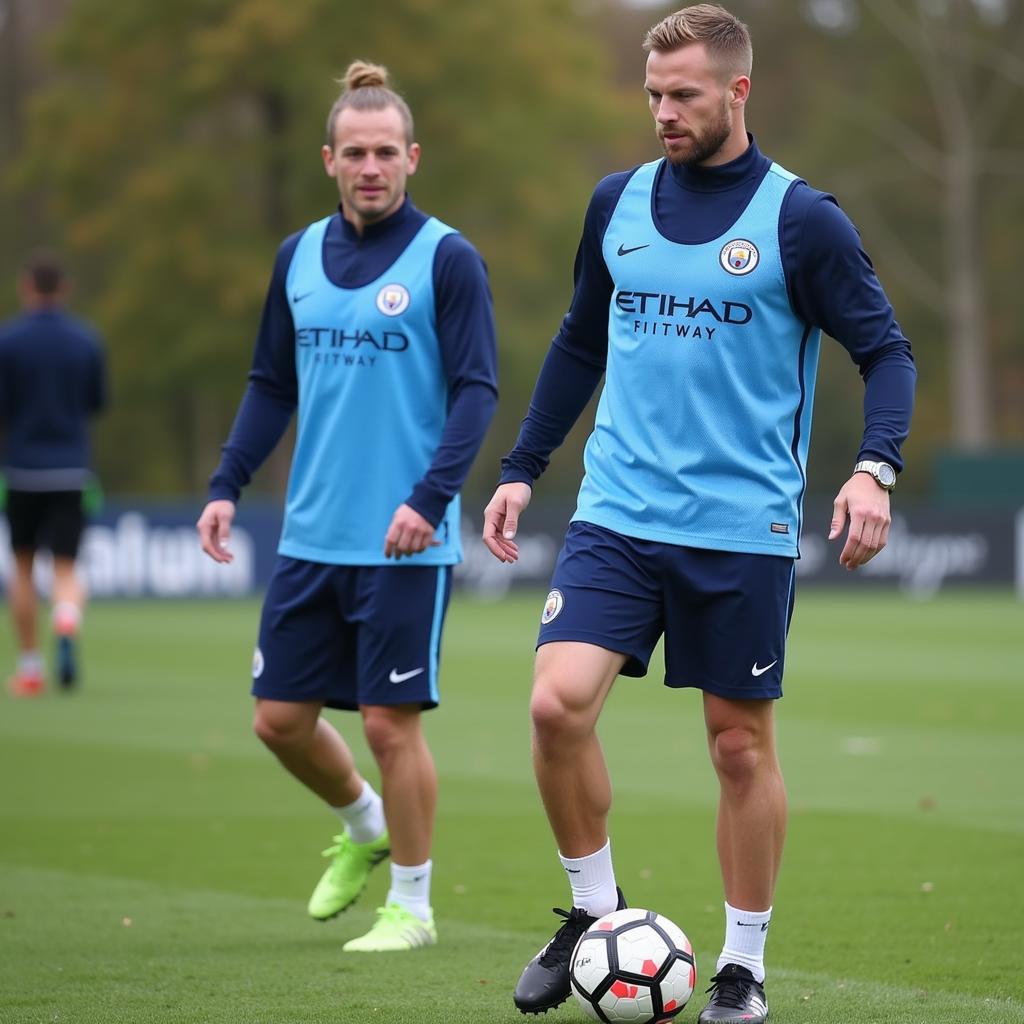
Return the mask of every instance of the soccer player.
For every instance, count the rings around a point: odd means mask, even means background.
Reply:
[[[403,951],[437,942],[430,900],[431,846],[437,790],[434,762],[421,728],[421,711],[438,706],[438,652],[454,566],[461,558],[459,492],[496,406],[496,343],[486,266],[472,245],[450,227],[416,209],[406,194],[407,177],[416,171],[420,155],[409,107],[388,85],[387,70],[357,61],[347,69],[344,90],[329,112],[322,162],[341,193],[339,210],[286,239],[277,253],[249,382],[198,525],[203,549],[219,562],[230,561],[229,532],[240,490],[274,447],[297,409],[298,428],[276,566],[265,599],[253,666],[254,730],[287,770],[335,811],[344,827],[326,854],[332,860],[309,901],[309,915],[323,921],[350,907],[366,884],[370,870],[391,853],[391,888],[370,932],[345,944],[345,951]],[[323,706],[360,711],[365,737],[381,773],[381,794],[357,771],[350,748],[321,714]]]
[[[850,474],[835,500],[829,538],[847,534],[839,561],[853,571],[883,549],[890,525],[890,499],[910,421],[916,373],[909,348],[853,226],[833,200],[765,157],[744,126],[753,51],[746,26],[718,5],[698,4],[669,15],[648,32],[645,88],[664,157],[599,182],[585,217],[571,305],[542,367],[526,418],[485,515],[484,542],[500,561],[517,559],[516,532],[534,483],[605,375],[604,387],[585,454],[585,474],[542,616],[531,705],[534,772],[572,893],[573,907],[548,945],[524,968],[513,999],[523,1013],[544,1012],[569,996],[568,962],[576,939],[593,920],[620,905],[606,824],[612,790],[594,725],[617,675],[644,676],[652,649],[664,633],[667,686],[701,689],[708,748],[721,787],[716,838],[725,896],[725,939],[700,1023],[765,1021],[764,952],[786,823],[786,800],[773,729],[774,702],[780,696],[793,587],[820,330],[845,346],[865,381],[865,429]]]
[[[60,688],[73,689],[79,677],[77,642],[86,594],[75,565],[85,519],[82,498],[95,490],[90,464],[89,422],[106,404],[105,361],[101,341],[93,327],[64,309],[70,286],[60,260],[54,254],[40,251],[29,258],[17,282],[23,313],[0,327],[0,432],[5,440],[0,464],[6,485],[6,507],[14,565],[9,595],[18,648],[17,665],[7,687],[15,697],[34,697],[45,691],[44,670],[38,639],[38,600],[33,579],[36,551],[46,547],[53,557],[52,622],[56,645],[55,677]]]

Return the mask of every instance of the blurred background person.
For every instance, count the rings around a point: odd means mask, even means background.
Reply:
[[[2,436],[2,470],[6,486],[5,504],[14,559],[9,595],[18,651],[9,689],[14,697],[36,696],[44,691],[44,664],[39,645],[38,599],[33,576],[36,553],[43,547],[53,555],[52,617],[56,646],[54,667],[57,684],[68,690],[78,681],[77,644],[86,592],[74,568],[85,519],[84,503],[95,482],[90,467],[89,420],[104,408],[107,398],[104,355],[99,336],[92,326],[64,310],[70,284],[59,258],[43,250],[30,256],[17,282],[23,313],[0,326],[0,432]]]

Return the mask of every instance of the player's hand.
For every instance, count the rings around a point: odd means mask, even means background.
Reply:
[[[209,502],[204,508],[196,525],[199,534],[202,550],[219,563],[230,563],[233,559],[233,554],[229,549],[230,532],[236,509],[235,503],[225,498]]]
[[[420,553],[429,547],[441,545],[435,536],[436,530],[432,524],[412,508],[403,502],[395,512],[385,537],[384,555],[388,558],[397,558]]]
[[[844,484],[834,502],[834,508],[828,540],[833,540],[840,536],[849,517],[849,529],[845,544],[839,558],[840,564],[851,571],[868,562],[884,548],[887,542],[891,522],[889,493],[879,486],[869,473],[856,473]]]
[[[514,542],[520,516],[527,506],[532,496],[532,489],[527,483],[513,482],[499,486],[484,511],[484,525],[482,537],[484,543],[494,556],[503,562],[515,562],[518,558],[518,547]]]

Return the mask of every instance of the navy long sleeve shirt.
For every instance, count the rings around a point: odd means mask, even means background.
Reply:
[[[53,304],[21,314],[0,327],[0,433],[4,434],[1,464],[11,488],[27,490],[53,490],[78,489],[88,481],[90,462],[89,420],[104,408],[107,398],[105,359],[99,336],[90,325]]]
[[[437,332],[448,384],[448,414],[441,441],[427,473],[414,487],[406,502],[435,526],[464,482],[497,404],[496,347],[491,299],[485,265],[476,250],[460,233],[446,236],[437,247],[433,269]],[[301,231],[287,238],[278,251],[264,307],[248,385],[218,467],[211,479],[209,497],[237,501],[241,490],[283,435],[299,400],[295,362],[295,330],[286,292],[287,272],[300,237]],[[323,268],[330,282],[341,288],[360,288],[380,277],[398,258],[428,218],[407,199],[395,213],[379,223],[367,225],[361,236],[339,212],[329,223],[323,247]]]
[[[781,254],[790,302],[797,317],[840,341],[858,367],[865,384],[865,426],[857,457],[883,460],[902,470],[900,447],[910,428],[916,372],[910,349],[855,228],[833,197],[797,180],[785,198],[780,223]],[[608,176],[598,184],[587,211],[574,268],[575,291],[569,309],[545,359],[515,447],[502,462],[501,482],[531,482],[539,477],[592,396],[605,370],[608,342],[608,316],[614,285],[602,253],[603,239],[615,206],[634,170]],[[717,167],[686,167],[663,163],[654,191],[654,218],[664,236],[685,245],[707,242],[725,234],[754,195],[771,165],[751,137],[748,149],[736,160]]]

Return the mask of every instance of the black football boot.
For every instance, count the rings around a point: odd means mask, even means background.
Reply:
[[[526,965],[514,990],[513,999],[517,1008],[524,1014],[538,1014],[558,1006],[567,999],[571,992],[570,973],[570,960],[574,949],[580,937],[598,919],[579,908],[573,908],[570,912],[555,907],[552,911],[565,919],[547,945]],[[619,888],[617,909],[626,909],[626,903]]]
[[[748,968],[729,963],[711,979],[711,986],[706,990],[712,994],[707,1005],[698,1016],[698,1024],[765,1024],[768,1016],[768,1008],[764,986],[755,980]]]

